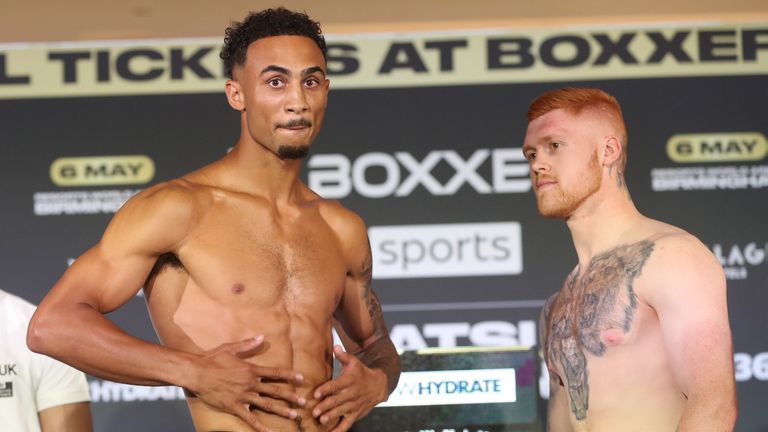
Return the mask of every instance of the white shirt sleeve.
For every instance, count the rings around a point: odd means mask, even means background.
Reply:
[[[33,353],[34,377],[34,396],[36,401],[38,412],[54,406],[80,402],[90,401],[89,387],[84,373],[49,357]]]

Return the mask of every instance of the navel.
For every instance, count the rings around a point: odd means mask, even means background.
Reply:
[[[243,284],[241,283],[237,283],[233,285],[231,289],[234,294],[242,294],[245,290],[245,288]]]

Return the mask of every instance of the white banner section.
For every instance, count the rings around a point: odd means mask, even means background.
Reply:
[[[390,396],[388,401],[377,405],[381,407],[412,406],[502,403],[516,402],[516,388],[515,369],[511,368],[502,369],[490,369],[435,371],[403,372],[400,377],[398,386]]]
[[[519,222],[487,222],[481,223],[380,226],[370,227],[368,232],[371,243],[373,258],[373,279],[384,279],[429,277],[451,277],[519,274],[523,271],[521,227]]]

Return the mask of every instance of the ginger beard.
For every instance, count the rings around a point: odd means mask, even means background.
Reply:
[[[542,191],[536,190],[537,205],[540,213],[543,217],[549,218],[566,219],[572,215],[587,199],[599,190],[602,179],[602,170],[598,160],[597,151],[595,151],[592,156],[589,162],[583,171],[583,175],[574,182],[574,186],[566,190],[561,182],[562,178],[558,179],[557,187]]]

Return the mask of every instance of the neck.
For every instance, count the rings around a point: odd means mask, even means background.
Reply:
[[[625,235],[642,220],[643,216],[639,213],[631,199],[626,187],[618,187],[604,184],[598,192],[588,198],[566,221],[571,234],[578,257],[580,267],[585,268],[594,256],[620,245]]]
[[[228,168],[220,172],[224,175],[223,183],[232,189],[246,193],[263,197],[277,204],[289,203],[296,200],[302,185],[299,176],[302,161],[294,159],[282,159],[256,142],[241,138],[231,152],[224,157],[220,162]]]

